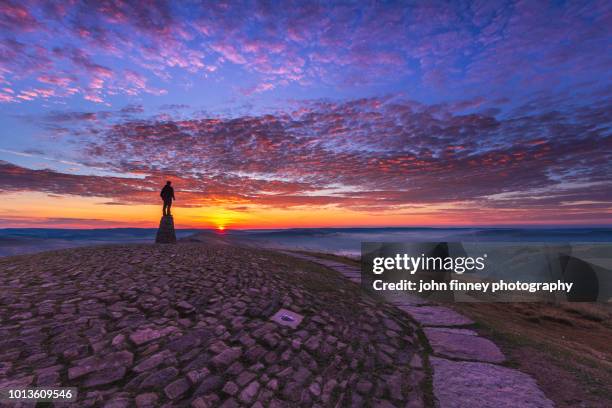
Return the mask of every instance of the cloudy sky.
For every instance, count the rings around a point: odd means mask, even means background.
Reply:
[[[175,213],[179,226],[246,228],[330,226],[609,224],[612,219],[612,2],[606,1],[346,2],[311,2],[81,1],[49,2],[3,0],[0,6],[0,221],[3,226],[94,227],[155,226],[160,213],[158,192],[166,179],[172,179],[178,194]]]

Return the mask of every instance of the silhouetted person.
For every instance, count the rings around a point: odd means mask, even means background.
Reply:
[[[172,201],[175,200],[174,191],[173,187],[171,185],[171,181],[167,181],[166,185],[162,189],[160,195],[163,201],[163,216],[170,216],[171,214],[170,209],[171,211]]]

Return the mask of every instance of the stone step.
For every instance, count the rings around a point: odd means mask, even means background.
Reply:
[[[424,326],[461,326],[470,325],[474,323],[471,319],[458,313],[451,309],[441,306],[401,306],[400,309],[408,313],[419,323]]]
[[[431,357],[430,362],[433,369],[433,384],[434,392],[439,408],[461,408],[468,407],[491,408],[512,408],[519,407],[542,408],[551,408],[555,405],[546,397],[532,377],[515,369],[508,368],[488,363],[453,361],[441,358]]]
[[[479,337],[477,333],[471,330],[451,328],[437,328],[425,327],[424,332],[432,349],[435,354],[442,356],[458,359],[495,363],[501,363],[505,361],[505,356],[497,346],[491,341],[483,337]]]

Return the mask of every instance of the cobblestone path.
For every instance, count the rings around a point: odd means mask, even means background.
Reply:
[[[425,352],[417,336],[417,326],[398,309],[385,302],[374,299],[341,276],[315,264],[272,251],[192,244],[170,245],[128,245],[71,249],[0,259],[0,388],[41,387],[77,387],[78,401],[68,405],[83,407],[300,407],[420,407],[425,403],[423,357]],[[295,329],[270,321],[270,317],[282,307],[305,317]]]

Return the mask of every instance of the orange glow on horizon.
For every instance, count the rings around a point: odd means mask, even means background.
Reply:
[[[220,232],[232,229],[320,228],[328,227],[428,227],[527,225],[584,225],[571,219],[581,219],[581,213],[571,208],[557,208],[541,209],[538,215],[526,209],[490,209],[466,208],[466,204],[454,203],[421,205],[386,211],[358,211],[347,208],[330,205],[277,208],[251,204],[238,210],[232,209],[232,203],[216,206],[186,207],[173,206],[175,225],[181,229],[213,229]],[[72,196],[52,196],[42,193],[23,192],[6,194],[0,204],[0,216],[4,228],[128,228],[157,228],[161,214],[161,202],[157,205],[109,205],[109,200],[104,198]],[[608,223],[604,220],[591,219],[592,225]]]

